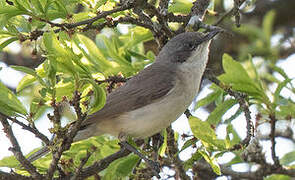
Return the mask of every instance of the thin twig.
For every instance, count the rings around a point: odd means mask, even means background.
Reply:
[[[91,25],[96,21],[102,18],[104,18],[111,14],[129,9],[133,7],[135,5],[131,3],[128,3],[124,5],[113,9],[108,11],[104,11],[100,13],[96,16],[92,18],[81,21],[74,23],[65,23],[57,24],[59,23],[54,23],[50,21],[42,19],[39,19],[39,20],[47,23],[51,25],[51,26],[60,27],[59,29],[55,29],[54,32],[57,33],[61,31],[67,30],[75,28],[79,26],[86,25],[90,26]],[[44,31],[36,30],[32,32],[27,36],[23,35],[20,35],[20,41],[22,42],[26,40],[36,40],[46,32],[48,32],[49,31]]]
[[[148,3],[146,3],[146,7],[156,16],[160,26],[161,26],[161,28],[165,34],[166,35],[170,38],[172,38],[174,34],[172,31],[169,27],[167,21],[167,17],[159,12],[157,8],[154,6]]]
[[[220,168],[222,176],[229,176],[233,178],[234,179],[245,179],[262,180],[264,176],[265,177],[272,174],[278,174],[287,175],[293,177],[295,177],[295,169],[279,168],[275,167],[275,165],[268,164],[264,164],[263,167],[261,167],[257,170],[253,172],[238,172],[233,170],[229,167],[225,165],[220,165]],[[212,173],[212,175],[216,177],[216,175],[212,170],[211,166],[207,163],[198,161],[195,165],[194,167],[200,172],[208,172]]]
[[[49,139],[36,128],[33,128],[28,125],[25,124],[19,121],[15,118],[14,118],[7,116],[0,112],[0,114],[3,118],[4,117],[9,120],[17,124],[23,128],[23,129],[31,132],[32,133],[41,140],[47,145],[49,145],[50,142]]]
[[[208,76],[208,79],[214,83],[219,86],[230,95],[234,97],[238,102],[244,113],[247,125],[246,126],[247,130],[247,134],[245,139],[240,143],[233,146],[230,150],[236,150],[240,149],[244,146],[246,146],[248,145],[250,141],[252,136],[254,135],[253,132],[253,127],[251,119],[251,113],[249,109],[249,106],[246,100],[247,99],[247,95],[239,92],[234,91],[231,89],[220,86],[220,82],[217,78],[212,76]]]
[[[79,166],[76,170],[75,175],[70,179],[73,180],[79,179],[78,177],[80,174],[82,170],[82,169],[87,162],[90,157],[93,153],[89,151],[87,151],[86,155],[87,156],[83,158],[82,157],[81,162]],[[94,146],[93,146],[94,148],[96,147]]]
[[[25,157],[22,152],[18,142],[16,138],[13,133],[11,125],[9,124],[6,117],[1,116],[1,118],[0,119],[4,129],[4,131],[6,134],[12,145],[13,146],[8,149],[13,152],[13,153],[16,158],[25,169],[31,174],[34,179],[42,179],[42,175],[37,172],[36,167],[31,164]]]
[[[172,159],[173,164],[175,164],[174,168],[178,175],[180,179],[184,180],[188,180],[191,178],[186,174],[186,170],[185,170],[182,162],[179,157],[178,152],[178,145],[175,140],[174,137],[174,132],[171,126],[166,129],[167,131],[167,144],[168,152],[170,159]]]
[[[131,152],[128,150],[124,148],[121,148],[119,151],[106,157],[105,158],[93,163],[92,165],[88,167],[83,169],[79,175],[78,178],[84,179],[100,172],[109,166],[109,164],[118,159],[126,156],[130,154]]]
[[[12,171],[8,173],[9,172],[5,172],[0,170],[0,180],[33,180],[33,178],[31,177],[21,175],[16,173]]]
[[[239,0],[239,2],[235,1],[234,3],[234,7],[230,10],[222,15],[214,24],[213,22],[213,26],[217,26],[218,25],[226,18],[230,16],[235,15],[239,12],[239,7],[247,0]],[[238,21],[237,23],[236,21],[237,26],[239,25],[239,21],[238,19],[235,20]]]
[[[274,114],[270,114],[269,116],[271,125],[271,129],[270,136],[272,146],[271,148],[271,152],[272,158],[274,162],[274,164],[276,167],[280,167],[280,163],[278,157],[276,155],[275,144],[276,146],[275,137],[275,130],[276,118]]]
[[[68,133],[63,137],[60,138],[62,138],[62,142],[60,146],[52,153],[52,157],[53,157],[52,161],[48,170],[47,177],[49,179],[51,179],[57,167],[58,161],[60,160],[62,153],[70,148],[74,138],[79,130],[82,122],[86,119],[86,114],[82,113],[82,111],[80,107],[80,103],[81,95],[78,91],[75,91],[73,100],[69,103],[74,107],[77,117],[77,120],[71,126]]]

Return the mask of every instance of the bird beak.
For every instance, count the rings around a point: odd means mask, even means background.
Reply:
[[[208,41],[214,38],[218,33],[222,31],[221,29],[215,29],[211,31],[204,36],[204,37],[201,41],[203,42]]]

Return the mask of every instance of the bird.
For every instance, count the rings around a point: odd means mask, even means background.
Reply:
[[[154,63],[145,68],[126,82],[125,84],[112,91],[107,97],[105,106],[103,108],[89,116],[82,124],[80,129],[74,138],[74,142],[86,139],[90,137],[97,136],[104,134],[108,134],[117,137],[123,141],[128,137],[133,137],[137,139],[143,139],[153,135],[168,127],[174,121],[180,117],[192,102],[198,92],[202,76],[205,70],[209,54],[209,46],[213,37],[217,35],[220,31],[218,28],[205,34],[198,32],[186,32],[178,34],[167,42],[156,57]],[[28,159],[32,161],[47,153],[49,149],[45,147],[42,154],[42,148],[39,153],[34,154]]]
[[[155,62],[141,71],[129,80],[122,86],[116,89],[108,95],[105,106],[99,111],[93,114],[86,120],[82,124],[81,129],[75,137],[73,141],[77,141],[104,134],[109,134],[113,136],[118,137],[122,135],[134,137],[140,139],[152,136],[168,126],[174,121],[179,118],[192,102],[198,91],[200,85],[201,79],[207,64],[209,51],[209,45],[212,39],[220,30],[215,30],[205,35],[198,32],[186,32],[178,35],[173,38],[164,46],[155,60]]]

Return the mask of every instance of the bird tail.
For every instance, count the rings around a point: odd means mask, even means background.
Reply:
[[[82,126],[80,130],[77,133],[73,140],[73,142],[75,142],[86,139],[93,136],[98,136],[103,134],[103,132],[97,131],[96,126],[95,126],[92,124],[88,125],[86,125]],[[45,146],[41,148],[41,149],[34,153],[30,156],[28,158],[29,161],[32,162],[44,156],[50,152],[50,149],[46,146]],[[53,140],[54,136],[50,139]]]
[[[31,155],[27,158],[30,162],[32,162],[44,156],[50,152],[49,148],[46,146],[44,147],[43,147],[39,150]]]

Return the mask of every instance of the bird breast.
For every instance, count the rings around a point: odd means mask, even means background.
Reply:
[[[163,129],[167,127],[174,121],[180,117],[182,113],[186,110],[193,100],[198,91],[202,74],[204,70],[198,65],[192,65],[187,64],[179,69],[176,76],[175,86],[162,98],[161,98],[155,102],[143,107],[130,112],[125,113],[118,118],[118,123],[120,126],[118,133],[122,133],[138,138],[143,138],[148,137],[155,134],[159,132]]]

